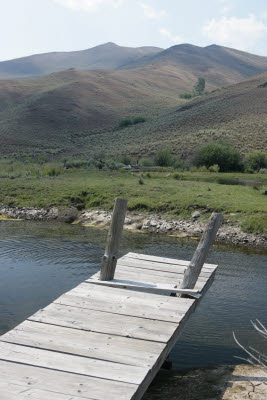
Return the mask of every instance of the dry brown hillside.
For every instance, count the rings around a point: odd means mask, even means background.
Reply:
[[[119,46],[113,43],[107,43],[95,47],[80,51],[66,52],[57,52],[41,54],[0,62],[0,79],[31,78],[50,74],[54,72],[62,71],[71,68],[75,68],[81,70],[93,70],[97,69],[112,70],[119,68],[123,64],[134,62],[143,57],[154,55],[161,51],[161,48],[150,46],[135,48]]]
[[[265,72],[243,82],[226,88],[218,89],[209,95],[197,98],[172,111],[166,112],[142,124],[119,131],[113,132],[104,132],[98,136],[94,135],[88,136],[87,142],[88,150],[92,144],[97,151],[104,150],[106,142],[112,143],[113,149],[119,149],[119,153],[129,152],[133,154],[152,155],[162,146],[171,146],[174,153],[178,154],[184,158],[190,158],[201,144],[220,139],[230,142],[244,154],[253,148],[267,152],[267,70]]]
[[[181,105],[180,94],[193,88],[198,74],[190,67],[178,68],[176,64],[160,62],[138,68],[112,71],[80,71],[72,69],[33,79],[13,80],[0,80],[0,142],[2,154],[25,151],[50,149],[58,151],[66,150],[72,152],[106,150],[115,143],[118,150],[144,153],[156,151],[159,146],[171,143],[176,152],[186,156],[191,154],[193,149],[200,143],[219,137],[228,139],[245,151],[248,148],[261,148],[266,138],[266,97],[267,89],[256,87],[267,81],[266,72],[237,85],[233,85],[187,103],[175,112],[171,111]],[[145,116],[148,122],[123,130],[114,130],[120,120],[127,116]],[[232,55],[222,67],[217,60],[216,82],[227,82],[234,79],[231,74],[226,74],[233,62]],[[207,90],[214,91],[219,85],[215,83],[214,69],[207,68],[205,74]],[[215,58],[220,60],[221,51],[234,52],[236,57],[236,50],[215,47],[212,51]],[[239,52],[241,57],[250,58],[246,53]],[[239,60],[248,74],[248,64],[244,64]],[[254,55],[250,61],[256,69]]]

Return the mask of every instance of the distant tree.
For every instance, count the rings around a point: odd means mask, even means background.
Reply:
[[[240,160],[240,154],[236,149],[226,142],[219,141],[217,142],[212,142],[199,148],[195,155],[194,161],[195,165],[200,166],[205,166],[208,168],[216,164],[221,172],[234,171],[242,170],[243,167]]]
[[[173,157],[171,153],[171,149],[169,146],[158,151],[155,156],[155,165],[158,166],[165,167],[172,166],[173,164]]]
[[[195,86],[194,85],[194,89],[196,93],[196,94],[201,95],[204,93],[206,83],[204,78],[203,77],[199,77],[197,82]]]
[[[245,158],[245,165],[247,169],[250,169],[254,171],[258,171],[262,168],[266,168],[267,166],[267,155],[263,152],[257,150],[253,150],[248,153]]]

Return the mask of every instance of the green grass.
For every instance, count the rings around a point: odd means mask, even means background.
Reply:
[[[194,210],[201,210],[202,219],[207,219],[212,211],[224,212],[225,217],[240,225],[248,232],[261,233],[266,232],[267,222],[267,206],[266,197],[252,187],[235,185],[223,185],[210,182],[190,181],[194,175],[189,172],[181,174],[182,180],[171,174],[164,172],[150,172],[148,177],[143,173],[143,180],[144,184],[140,185],[138,181],[138,174],[132,174],[128,172],[117,172],[73,169],[65,171],[57,167],[60,171],[60,175],[50,176],[25,174],[19,177],[0,177],[0,202],[5,205],[16,206],[50,207],[54,206],[65,207],[73,206],[79,209],[90,208],[97,208],[111,210],[114,203],[114,198],[118,196],[129,199],[128,207],[129,211],[137,211],[151,213],[162,213],[166,219],[177,218],[189,218]],[[219,174],[223,176],[232,177],[247,176],[244,174]],[[217,174],[197,173],[198,177],[212,176]],[[250,178],[258,178],[258,175],[246,175]]]

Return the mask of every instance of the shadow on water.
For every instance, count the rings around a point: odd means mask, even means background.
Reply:
[[[0,225],[0,333],[6,332],[41,308],[47,305],[60,295],[74,287],[96,272],[99,268],[107,232],[99,229],[58,223],[2,221]],[[186,325],[184,332],[171,352],[171,359],[175,368],[193,368],[222,364],[231,364],[240,362],[233,356],[242,354],[233,339],[232,333],[233,329],[244,345],[257,343],[259,350],[264,348],[264,343],[260,341],[249,321],[257,318],[267,325],[266,307],[267,253],[218,246],[214,246],[213,250],[208,258],[208,262],[219,264],[215,280],[208,292]],[[121,248],[121,254],[132,251],[174,258],[191,260],[197,242],[175,238],[155,236],[125,232]]]

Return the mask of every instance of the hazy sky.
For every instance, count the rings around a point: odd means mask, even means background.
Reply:
[[[135,46],[152,45],[166,48],[178,43],[190,43],[201,46],[205,46],[214,43],[236,48],[258,54],[267,56],[267,0],[128,0],[0,0],[0,60],[10,59],[32,54],[55,51],[66,51],[84,49],[103,43],[111,41],[123,46]]]

